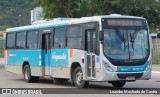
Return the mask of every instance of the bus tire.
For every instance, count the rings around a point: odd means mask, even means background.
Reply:
[[[25,65],[23,71],[24,80],[28,83],[35,82],[39,80],[39,77],[31,76],[31,72],[30,67],[29,65]]]
[[[122,88],[126,83],[126,81],[114,81],[110,82],[115,88]]]
[[[82,70],[80,66],[78,66],[75,70],[74,72],[73,79],[75,86],[79,88],[86,88],[89,84],[89,82],[88,81],[84,81],[83,78],[83,74]]]

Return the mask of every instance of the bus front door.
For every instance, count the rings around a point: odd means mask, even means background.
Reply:
[[[97,38],[96,34],[96,30],[87,30],[86,33],[87,31],[86,36],[87,36],[86,39],[86,46],[87,52],[86,56],[87,60],[85,61],[87,61],[86,63],[87,67],[86,65],[87,73],[87,78],[90,79],[94,79],[95,77],[95,56],[96,42],[96,36]]]
[[[49,33],[44,33],[46,34],[42,34],[42,71],[43,75],[50,75],[51,71],[50,62],[50,54],[51,50],[50,52],[51,48],[51,34]]]

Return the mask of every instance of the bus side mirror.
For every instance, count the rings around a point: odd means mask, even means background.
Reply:
[[[103,31],[99,31],[99,37],[100,41],[103,41],[104,40],[104,36]]]

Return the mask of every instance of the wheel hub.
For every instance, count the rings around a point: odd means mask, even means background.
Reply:
[[[78,73],[77,71],[76,78],[76,82],[77,84],[81,84],[83,77],[82,72],[80,70]]]
[[[25,79],[28,79],[29,77],[29,71],[27,70],[25,70]]]

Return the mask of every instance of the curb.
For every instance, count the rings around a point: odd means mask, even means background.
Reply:
[[[152,73],[156,73],[160,74],[160,71],[152,71]]]

